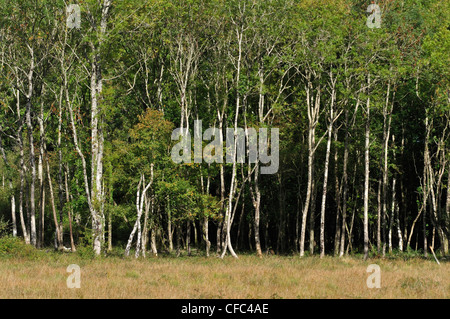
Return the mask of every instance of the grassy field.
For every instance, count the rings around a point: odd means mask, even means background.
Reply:
[[[356,257],[337,258],[327,257],[321,260],[317,257],[277,256],[268,256],[261,259],[250,255],[242,255],[237,260],[230,257],[222,259],[214,257],[165,257],[140,259],[115,257],[104,257],[96,259],[83,258],[74,253],[56,254],[58,253],[40,253],[31,258],[27,256],[19,256],[0,258],[0,298],[253,298],[422,298],[450,298],[450,262],[441,262],[440,266],[433,260],[425,260],[420,258],[404,259],[372,259],[365,262]],[[66,281],[69,275],[66,271],[68,264],[78,264],[81,268],[81,289],[67,289]],[[366,283],[369,275],[366,271],[368,264],[378,264],[381,269],[381,289],[368,289]]]

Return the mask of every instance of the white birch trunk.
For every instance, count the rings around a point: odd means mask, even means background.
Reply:
[[[228,204],[225,212],[226,242],[222,252],[221,259],[226,255],[227,247],[233,257],[238,258],[232,246],[230,233],[231,229],[231,216],[233,209],[233,201],[235,193],[237,181],[236,164],[236,153],[238,136],[237,131],[238,125],[238,121],[240,106],[240,95],[238,91],[236,100],[236,104],[234,126],[234,147],[233,145],[235,159],[232,165],[232,173],[229,193],[228,200]],[[243,30],[236,27],[236,33],[238,44],[238,55],[237,66],[236,83],[237,89],[239,89],[240,76],[241,68],[242,50]]]
[[[131,248],[132,242],[137,231],[138,232],[137,236],[136,249],[135,257],[137,258],[140,254],[141,240],[142,233],[141,232],[141,224],[140,220],[144,209],[144,201],[146,197],[146,194],[153,182],[153,164],[151,164],[151,177],[149,183],[145,186],[145,178],[143,174],[141,174],[140,180],[137,188],[136,205],[137,214],[137,218],[131,233],[128,240],[125,251],[125,256],[129,256],[129,253]],[[142,191],[140,190],[142,186]]]
[[[320,258],[323,258],[325,255],[325,217],[326,201],[327,189],[329,166],[331,146],[331,143],[335,118],[334,114],[335,92],[336,94],[335,87],[336,79],[333,80],[333,76],[330,72],[330,76],[332,87],[329,121],[328,130],[328,136],[325,161],[324,172],[323,188],[321,206],[321,210],[320,217],[321,215],[320,224]]]
[[[54,222],[55,226],[56,236],[56,244],[59,250],[63,250],[62,237],[60,231],[60,227],[58,223],[55,206],[53,189],[52,184],[50,173],[49,162],[47,157],[46,163],[47,169],[47,175],[50,193],[51,202],[53,217]]]
[[[34,65],[34,51],[29,45],[28,47],[31,56],[30,61],[30,69],[27,75],[28,85],[28,91],[26,97],[26,123],[28,131],[29,147],[30,148],[29,153],[31,175],[30,188],[30,241],[32,245],[36,247],[37,242],[36,229],[36,222],[35,199],[36,168],[35,161],[34,143],[33,130],[34,130],[31,119],[31,110],[32,104],[31,100],[33,95],[33,87]]]
[[[390,212],[389,221],[388,241],[389,253],[392,253],[393,246],[392,243],[393,221],[394,223],[395,214],[396,198],[395,200],[396,190],[396,178],[395,176],[393,177],[392,190],[391,210]]]
[[[309,208],[311,198],[312,186],[313,164],[314,148],[314,143],[315,127],[313,117],[313,113],[311,109],[310,96],[311,92],[310,89],[311,85],[309,82],[306,87],[307,101],[308,118],[309,122],[308,129],[308,165],[307,190],[305,202],[302,213],[302,220],[300,236],[300,242],[299,253],[300,257],[304,257],[304,253],[306,230],[306,226],[307,216]]]

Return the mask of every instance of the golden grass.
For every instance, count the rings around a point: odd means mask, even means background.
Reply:
[[[315,257],[284,257],[272,256],[260,259],[253,256],[242,256],[236,260],[229,256],[222,260],[214,257],[168,258],[126,259],[111,257],[94,260],[83,260],[75,256],[67,254],[35,261],[20,259],[0,259],[0,298],[196,298],[323,298],[450,298],[450,265],[447,261],[439,266],[432,260],[412,259],[407,261],[382,259],[364,261],[350,257],[341,259],[328,257],[323,259]],[[81,267],[81,289],[67,289],[66,280],[69,275],[66,271],[67,266],[74,263]],[[381,267],[381,289],[368,289],[365,282],[370,274],[366,272],[367,266],[374,263]]]

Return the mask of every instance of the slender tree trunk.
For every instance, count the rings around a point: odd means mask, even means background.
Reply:
[[[130,234],[125,250],[125,256],[129,256],[129,254],[134,236],[136,232],[138,229],[138,225],[140,222],[140,218],[142,213],[141,200],[141,185],[143,182],[143,176],[141,175],[139,183],[137,189],[136,201],[137,217],[131,233]]]
[[[245,200],[243,199],[241,207],[241,211],[239,217],[238,225],[237,229],[236,244],[236,249],[238,250],[243,247],[242,246],[244,241],[242,233],[243,233],[246,231],[242,228],[244,227],[243,220],[245,209]]]
[[[427,207],[425,207],[425,208],[422,221],[423,221],[423,237],[424,253],[424,257],[427,258],[428,256],[427,235],[428,237],[426,226],[426,211]]]
[[[433,252],[435,247],[435,239],[436,227],[433,226],[432,228],[431,243],[431,248]]]
[[[137,236],[136,245],[135,258],[137,258],[139,257],[142,245],[141,244],[142,237],[141,222],[140,215],[137,220]]]
[[[169,246],[169,252],[172,252],[173,250],[173,238],[172,223],[171,214],[170,203],[170,199],[168,196],[167,201],[167,206],[168,222],[168,226],[167,226]]]
[[[230,188],[230,192],[228,200],[229,202],[227,206],[225,214],[226,240],[226,244],[222,252],[221,258],[222,257],[223,259],[228,247],[228,249],[233,257],[237,258],[238,257],[234,251],[234,250],[231,243],[231,217],[233,209],[232,208],[232,203],[235,191],[235,187],[237,182],[236,173],[236,163],[233,163],[233,167],[232,180]]]
[[[254,168],[254,188],[252,185],[250,180],[250,189],[254,210],[254,236],[256,252],[257,256],[261,258],[262,257],[262,253],[260,237],[260,217],[261,199],[261,195],[259,187],[259,164],[257,161]],[[249,175],[251,175],[251,164],[248,168],[249,170]],[[241,219],[243,215],[244,203],[243,206],[240,218]],[[248,141],[248,134],[247,136],[247,141]],[[247,147],[249,147],[248,142]]]
[[[145,179],[142,173],[137,189],[136,201],[136,205],[137,217],[130,235],[128,239],[127,245],[125,249],[125,256],[128,256],[130,254],[131,244],[133,240],[134,236],[137,230],[136,252],[135,256],[136,258],[139,256],[140,250],[142,232],[141,231],[141,217],[144,210],[144,202],[146,195],[147,191],[152,184],[153,180],[153,163],[151,169],[151,178],[149,183],[145,186]],[[142,186],[142,193],[141,190],[141,184]]]
[[[400,184],[401,202],[399,210],[399,218],[400,222],[403,222],[403,230],[402,234],[403,236],[403,240],[402,238],[403,243],[406,243],[409,237],[408,230],[408,220],[406,216],[407,216],[409,210],[407,204],[406,198],[407,190],[405,187],[405,182],[403,178],[400,179]],[[405,129],[403,123],[402,125],[402,135],[400,153],[401,160],[404,161],[405,159],[404,153],[405,147]],[[407,245],[404,249],[409,247],[409,245]]]
[[[252,227],[252,224],[251,220],[249,220],[248,225],[248,230],[249,228],[248,235],[248,242],[249,250],[252,251],[253,251],[253,247],[252,240],[254,239],[252,229],[255,227]]]
[[[190,256],[191,256],[191,224],[190,220],[187,220],[186,223],[186,245],[187,255]]]
[[[177,252],[176,256],[179,257],[181,253],[181,229],[180,225],[176,225],[176,246],[177,244],[176,251]]]
[[[17,237],[17,230],[16,211],[16,205],[15,196],[13,193],[11,196],[11,209],[12,223],[13,233],[13,237]],[[9,185],[11,190],[13,189],[12,183],[13,182],[9,181]]]
[[[313,151],[314,145],[313,135],[315,134],[313,129],[310,127],[308,130],[308,146],[309,150],[308,155],[308,171],[307,190],[305,202],[302,213],[302,219],[300,239],[300,249],[299,253],[300,257],[304,257],[304,250],[305,242],[306,228],[307,216],[310,204],[311,199],[312,187],[313,163],[313,155],[314,155]]]
[[[60,226],[61,227],[60,232],[62,237],[62,241],[64,240],[63,233],[63,209],[65,204],[64,199],[63,173],[63,168],[62,147],[61,143],[62,135],[62,109],[63,87],[61,87],[60,97],[59,102],[58,127],[57,150],[58,148],[58,193],[59,201],[58,206],[59,208]],[[73,238],[71,234],[71,244],[72,252],[75,250],[72,244]],[[69,224],[71,224],[70,217],[69,219]],[[70,211],[69,214],[70,216]]]
[[[262,252],[260,238],[260,208],[261,194],[260,194],[258,186],[255,185],[256,198],[255,209],[254,229],[254,233],[255,245],[257,256],[261,258],[262,256]],[[257,174],[256,171],[255,174]]]
[[[320,258],[323,258],[325,255],[325,219],[326,201],[328,181],[328,177],[330,157],[331,147],[331,142],[333,134],[333,130],[335,118],[334,112],[335,92],[333,77],[331,73],[332,91],[331,98],[329,119],[328,132],[328,136],[326,152],[324,168],[324,173],[323,186],[321,206],[321,210],[320,217],[321,215],[320,224]]]
[[[205,246],[206,256],[209,257],[211,244],[209,238],[209,220],[208,216],[204,216],[203,223],[203,240],[204,238]],[[208,173],[206,189],[206,193],[205,191],[203,179],[203,174],[201,169],[200,167],[201,181],[202,194],[208,194],[209,196],[210,180],[210,176],[208,171]]]
[[[370,97],[367,98],[366,111],[365,138],[365,172],[364,195],[364,260],[367,260],[369,252],[369,236],[368,221],[369,199],[369,169],[370,159],[369,155],[370,143]],[[370,76],[367,83],[370,85]]]
[[[110,252],[111,252],[113,248],[112,245],[113,230],[112,227],[112,209],[108,209],[108,245],[107,251]]]
[[[154,220],[152,220],[151,231],[151,247],[153,255],[156,257],[158,256],[157,246],[156,239],[157,228],[156,224]],[[152,205],[151,209],[152,211],[152,215],[153,217],[154,209],[154,197],[152,197]]]
[[[206,256],[209,257],[210,255],[210,251],[211,243],[209,240],[209,220],[207,216],[204,217],[203,226],[203,231],[204,235],[205,247]]]
[[[45,223],[45,189],[44,184],[41,191],[40,208],[41,209],[40,216],[40,220],[39,224],[40,228],[39,235],[39,239],[38,244],[39,248],[43,247],[45,243],[44,241]]]
[[[131,248],[132,242],[134,238],[135,233],[137,232],[136,252],[135,255],[136,259],[138,257],[140,252],[141,238],[142,233],[141,232],[141,223],[140,219],[144,210],[144,201],[146,197],[146,194],[153,182],[153,162],[151,165],[151,177],[149,183],[145,186],[145,178],[142,173],[140,179],[137,189],[136,202],[137,218],[131,233],[130,234],[125,250],[125,256],[128,256]],[[142,192],[141,189],[141,184],[142,186]]]
[[[395,217],[396,197],[395,199],[396,193],[396,178],[394,175],[392,185],[392,191],[391,210],[389,220],[389,230],[388,234],[389,248],[389,253],[392,253],[392,248],[393,250],[392,244],[392,240],[393,222]]]
[[[353,236],[353,232],[354,220],[357,209],[358,204],[356,199],[354,202],[355,202],[352,212],[352,215],[350,223],[350,229],[347,229],[348,235],[348,243],[346,251],[346,255],[353,250],[352,244]],[[354,171],[353,185],[357,185],[355,184],[356,174],[356,169],[359,163],[359,159],[355,164]],[[357,199],[358,197],[358,191],[356,188],[354,198]],[[359,152],[357,152],[357,156],[359,156]]]
[[[392,185],[393,189],[392,188],[393,196],[392,194],[393,202],[393,209],[392,213],[393,219],[395,215],[395,220],[397,231],[398,238],[399,242],[399,250],[403,252],[403,237],[400,223],[399,212],[399,207],[398,203],[396,199],[396,188],[395,190],[396,177],[394,173],[393,186]],[[394,157],[393,155],[394,162],[396,162],[395,147],[395,135],[392,135],[392,148],[394,151]]]
[[[38,236],[37,245],[40,249],[44,244],[44,238],[45,204],[45,193],[44,180],[43,165],[43,161],[45,150],[45,141],[44,126],[43,103],[41,103],[40,112],[38,119],[39,127],[39,146],[38,169],[39,191],[40,195],[39,206],[40,214],[40,218],[38,224]]]
[[[148,228],[149,221],[149,217],[150,201],[147,196],[146,196],[144,200],[144,206],[145,204],[144,213],[144,222],[142,232],[142,253],[143,257],[146,257],[146,252],[148,241],[149,226]],[[152,215],[153,217],[153,212]]]
[[[388,171],[388,146],[390,138],[390,133],[392,106],[390,110],[388,110],[390,90],[390,80],[387,89],[386,97],[386,101],[383,109],[383,142],[384,152],[383,165],[384,163],[383,172],[383,181],[382,212],[382,225],[383,247],[383,256],[385,256],[386,248],[386,226],[387,204],[387,191],[389,186]],[[389,231],[389,240],[390,244],[389,249],[391,252],[392,248],[392,232],[390,226]],[[391,214],[391,218],[393,218],[394,214]],[[391,219],[389,224],[391,227]]]
[[[72,207],[73,206],[69,205],[68,210],[69,230],[69,234],[71,245],[71,251],[74,252],[76,251],[73,234],[72,223]],[[68,167],[66,167],[66,170],[64,174],[65,176],[65,180],[66,198],[66,203],[70,203],[70,191],[68,185]]]
[[[30,240],[32,245],[35,246],[37,245],[36,227],[36,220],[35,197],[36,171],[34,145],[33,128],[31,120],[31,97],[27,97],[26,110],[26,120],[28,131],[29,148],[30,148],[29,154],[30,164],[31,177],[30,184],[30,219]]]
[[[224,166],[222,162],[220,165],[220,196],[221,194],[220,211],[221,217],[224,217],[225,213],[225,183],[224,170]],[[221,251],[224,247],[222,237],[223,236],[222,231],[224,222],[223,224],[222,218],[218,223],[216,235],[217,240],[216,249],[217,254],[220,254]],[[222,131],[221,122],[219,123],[220,129],[221,133]]]
[[[93,201],[92,229],[93,233],[93,248],[96,255],[100,255],[101,251],[102,222],[100,208],[101,210],[102,196],[102,166],[101,141],[102,139],[100,135],[102,131],[99,128],[99,117],[100,117],[98,105],[98,95],[100,92],[101,79],[97,79],[99,66],[97,61],[92,62],[91,77],[91,155],[92,153],[91,162],[91,197]],[[93,59],[98,60],[97,56]]]
[[[54,196],[52,182],[50,174],[49,161],[47,157],[46,161],[47,169],[47,174],[49,186],[50,194],[50,199],[52,208],[53,218],[55,226],[56,236],[56,241],[58,250],[63,250],[62,235],[61,237],[60,229],[57,218],[55,204],[54,200]]]
[[[254,177],[254,196],[252,193],[252,197],[253,205],[255,210],[254,221],[254,235],[256,252],[258,257],[262,258],[262,253],[260,237],[260,220],[261,198],[261,194],[259,186],[259,175],[260,171],[259,164],[258,160],[255,164]],[[259,117],[259,121],[262,126],[264,121],[263,116],[265,100],[265,97],[263,89],[264,87],[264,73],[263,68],[261,63],[258,71],[259,81],[259,98],[258,103]],[[249,150],[248,142],[247,145],[247,146]],[[247,141],[248,141],[248,134],[247,136]],[[248,132],[246,129],[246,133]],[[250,164],[249,167],[250,170]]]
[[[380,253],[382,249],[381,234],[381,223],[382,217],[381,219],[382,211],[381,197],[382,189],[382,176],[380,176],[378,180],[377,202],[377,251],[378,255]]]
[[[399,206],[397,202],[395,209],[396,214],[396,218],[397,232],[399,243],[399,250],[402,251],[403,251],[403,239],[401,227],[400,223],[399,212]]]
[[[414,220],[412,224],[410,229],[408,238],[406,247],[409,248],[410,246],[411,241],[413,233],[414,233],[414,229],[415,225],[419,219],[423,211],[424,207],[425,206],[422,206],[419,211],[418,214]],[[417,243],[416,241],[416,245],[417,247]]]
[[[162,102],[162,84],[164,72],[164,64],[162,63],[160,63],[161,67],[160,74],[158,79],[157,94],[157,98],[159,105],[158,107],[159,111],[164,112],[164,110]]]
[[[433,235],[432,239],[434,244],[435,231],[437,231],[438,237],[441,244],[441,249],[443,254],[445,255],[444,246],[444,242],[446,242],[445,234],[444,236],[441,225],[440,218],[439,214],[440,206],[438,202],[439,194],[435,194],[439,192],[439,190],[441,181],[441,177],[439,177],[437,183],[435,180],[433,169],[431,166],[431,160],[429,154],[427,163],[428,165],[428,173],[429,177],[428,182],[429,182],[430,198],[431,204],[430,215],[433,226]],[[435,183],[436,185],[436,193],[434,189]]]
[[[298,184],[297,201],[296,217],[295,224],[295,246],[296,252],[299,252],[300,238],[300,222],[301,202],[301,184],[299,175],[297,175]],[[269,249],[266,243],[266,251],[267,250]],[[266,242],[267,244],[267,238],[265,238]],[[267,233],[267,229],[266,227],[266,231]],[[267,237],[267,236],[268,235],[264,236]]]
[[[238,44],[238,58],[237,62],[236,83],[237,92],[235,112],[234,127],[234,144],[233,148],[235,156],[232,166],[232,172],[227,207],[225,212],[226,240],[226,244],[222,252],[221,258],[223,258],[228,248],[228,249],[233,257],[238,258],[232,246],[231,237],[231,217],[233,210],[233,201],[237,186],[237,166],[236,155],[238,135],[237,133],[239,112],[240,110],[241,97],[239,93],[240,76],[241,70],[242,49],[243,33],[242,27],[240,28],[236,27],[236,32]]]
[[[309,247],[310,255],[314,255],[315,243],[315,230],[316,208],[317,188],[315,180],[315,157],[313,154],[312,175],[312,188],[311,199],[310,210],[309,231]],[[313,136],[313,142],[315,145],[315,141]]]
[[[320,217],[321,215],[320,224],[320,258],[323,258],[325,255],[325,220],[326,198],[327,192],[328,176],[329,164],[331,145],[333,121],[333,113],[331,113],[330,119],[330,123],[328,129],[328,137],[326,153],[325,161],[323,187],[322,195],[321,210]],[[333,112],[333,110],[330,111]]]
[[[29,197],[25,197],[25,209],[27,216],[27,221],[26,225],[28,234],[30,237],[31,231],[31,214]],[[29,188],[30,189],[28,180],[26,178],[25,183],[25,193],[29,192]]]
[[[427,206],[429,187],[433,187],[428,183],[427,173],[429,157],[428,144],[429,139],[430,135],[430,130],[428,114],[426,114],[425,123],[426,136],[424,144],[425,144],[424,155],[424,161],[423,184],[422,188],[423,194],[423,220],[422,218],[423,224],[423,241],[424,257],[427,258],[428,256],[427,235],[426,224],[426,218]]]
[[[108,17],[111,6],[111,0],[104,0],[101,7],[101,12],[99,41],[95,45],[92,41],[90,44],[93,56],[91,63],[91,76],[90,80],[91,98],[91,190],[91,197],[93,201],[92,205],[93,209],[91,210],[92,218],[93,242],[93,248],[96,255],[100,255],[102,248],[102,242],[104,221],[103,210],[104,205],[103,190],[103,123],[103,116],[99,106],[99,102],[102,98],[102,89],[103,85],[102,72],[102,67],[100,61],[100,51],[106,31]]]
[[[339,252],[340,239],[341,235],[340,218],[342,213],[341,206],[341,188],[338,175],[338,146],[337,148],[338,135],[337,128],[334,132],[335,151],[334,154],[334,165],[335,185],[335,189],[336,211],[335,230],[334,247],[334,256],[338,256]]]
[[[197,248],[198,248],[198,237],[197,224],[194,220],[193,222],[194,236],[194,247]]]
[[[22,132],[23,127],[24,126],[20,125],[18,133],[18,142],[20,157],[20,179],[19,202],[19,214],[21,225],[23,235],[26,243],[30,245],[30,238],[27,229],[24,217],[24,203],[25,175],[26,169],[24,159],[24,150]]]
[[[343,187],[343,197],[342,199],[343,203],[342,212],[342,218],[341,235],[340,242],[339,257],[342,257],[344,255],[345,243],[346,226],[347,210],[347,204],[348,182],[348,177],[347,170],[348,166],[349,146],[349,132],[348,128],[349,122],[348,109],[345,112],[345,120],[346,126],[344,146],[343,172],[343,181],[342,179]]]

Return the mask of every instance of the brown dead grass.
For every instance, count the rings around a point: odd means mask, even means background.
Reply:
[[[342,259],[309,257],[304,258],[272,256],[260,259],[253,256],[242,256],[236,260],[229,256],[223,260],[213,257],[169,258],[125,259],[114,257],[103,258],[96,260],[84,260],[67,254],[62,256],[32,261],[21,259],[0,259],[0,298],[184,298],[290,298],[450,298],[450,266],[448,262],[437,265],[435,261],[416,259],[406,261],[381,259],[365,261],[350,257]],[[69,289],[66,285],[67,276],[66,267],[73,262],[81,266],[81,289]],[[367,266],[374,263],[381,267],[381,289],[367,289],[366,280],[369,275],[366,271]]]

